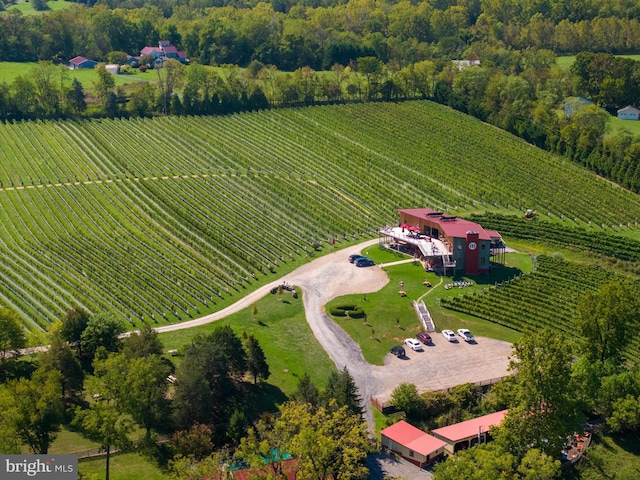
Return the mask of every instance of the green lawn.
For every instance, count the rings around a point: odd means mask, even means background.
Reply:
[[[640,121],[626,120],[621,120],[616,117],[612,115],[610,121],[611,130],[609,134],[612,135],[616,135],[624,131],[628,131],[630,133],[634,135],[640,135]]]
[[[38,66],[36,62],[0,62],[0,83],[6,82],[10,84],[19,76],[30,76],[33,69]],[[86,92],[91,92],[93,89],[93,82],[98,78],[95,70],[91,69],[79,69],[77,70],[68,70],[66,82],[69,86],[75,77],[81,82]],[[131,69],[131,73],[126,75],[119,75],[115,77],[116,86],[122,86],[143,80],[156,82],[157,78],[152,70],[141,74],[137,69]]]
[[[366,319],[353,319],[349,317],[334,317],[335,321],[359,344],[367,361],[376,365],[382,365],[385,356],[392,345],[397,344],[423,330],[411,302],[422,298],[429,309],[438,330],[449,328],[469,328],[477,335],[490,337],[512,342],[520,338],[520,333],[484,320],[440,308],[438,298],[472,292],[531,269],[531,260],[527,254],[508,254],[505,266],[494,266],[493,271],[490,275],[442,277],[430,272],[425,272],[421,264],[407,263],[384,267],[391,281],[381,290],[373,293],[342,296],[327,303],[327,313],[333,308],[348,305],[364,308]],[[382,251],[377,247],[372,247],[362,252],[380,263],[391,262],[400,259],[394,252]],[[443,285],[456,280],[471,280],[475,284],[469,288],[446,290]],[[425,280],[431,281],[431,289],[422,284]],[[402,289],[407,294],[402,298],[398,292]]]
[[[137,453],[126,453],[124,454],[112,456],[110,460],[110,480],[163,480],[169,478],[169,475]],[[79,461],[78,470],[90,480],[101,480],[105,479],[105,458],[101,457],[95,459]]]
[[[566,56],[558,56],[556,60],[556,64],[564,69],[568,69],[572,65],[575,60],[575,55],[568,55]],[[640,60],[640,54],[630,54],[628,55],[616,55],[625,58],[629,58],[637,61]]]
[[[265,353],[270,369],[271,375],[267,383],[283,393],[288,395],[296,389],[299,378],[306,372],[320,388],[323,388],[329,373],[334,366],[326,353],[315,338],[306,321],[301,296],[294,300],[289,292],[284,292],[280,298],[276,295],[268,295],[256,303],[257,315],[253,316],[253,306],[219,321],[199,327],[161,334],[160,338],[167,349],[177,349],[181,352],[195,334],[205,334],[222,325],[229,324],[239,336],[245,331],[257,338]],[[180,356],[171,359],[179,361]]]
[[[17,10],[23,13],[28,15],[33,14],[44,13],[34,10],[30,2],[20,1],[12,5],[7,8],[7,11],[13,10]],[[53,1],[47,1],[48,11],[54,11],[68,9],[74,6],[78,6],[78,3],[69,1],[61,0],[57,0]]]

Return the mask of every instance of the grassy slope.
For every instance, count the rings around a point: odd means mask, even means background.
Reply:
[[[235,332],[240,335],[244,332],[257,338],[264,350],[270,369],[271,375],[267,382],[281,392],[277,398],[281,399],[295,391],[299,377],[306,373],[319,385],[323,385],[333,365],[315,338],[306,321],[300,295],[296,300],[288,293],[284,293],[279,301],[278,295],[268,295],[254,304],[258,312],[253,316],[253,306],[219,321],[199,327],[161,334],[160,337],[167,350],[174,349],[183,350],[184,345],[189,343],[194,335],[205,334],[222,325],[227,324],[231,325]],[[179,361],[179,356],[171,359]]]
[[[633,434],[623,435],[613,434],[611,435],[598,435],[594,438],[594,442],[587,452],[586,458],[568,478],[575,480],[628,480],[640,478],[640,437]]]

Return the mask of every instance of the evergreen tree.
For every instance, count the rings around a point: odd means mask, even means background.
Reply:
[[[324,392],[323,392],[321,404],[327,408],[333,399],[339,407],[346,406],[351,414],[358,415],[362,415],[364,411],[362,404],[362,400],[358,393],[358,389],[353,378],[350,374],[346,366],[339,372],[333,371],[330,375]]]
[[[251,334],[247,339],[246,345],[247,363],[247,369],[254,379],[254,385],[257,384],[258,379],[266,380],[270,375],[269,367],[266,361],[265,355],[257,339]]]
[[[304,403],[308,403],[315,407],[319,404],[320,395],[318,389],[306,372],[300,379],[298,383],[297,390],[292,394],[292,398],[297,401]]]

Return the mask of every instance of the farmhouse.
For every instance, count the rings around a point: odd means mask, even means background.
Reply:
[[[484,230],[479,224],[426,208],[399,210],[400,226],[382,229],[380,233],[385,237],[385,242],[405,251],[410,248],[415,256],[421,257],[427,270],[463,272],[470,275],[490,272],[490,257],[504,252],[504,243],[499,233],[491,230]]]
[[[494,413],[459,423],[433,430],[432,435],[446,443],[445,449],[450,453],[469,448],[479,443],[485,443],[491,440],[489,433],[489,427],[500,425],[508,410],[503,410]]]
[[[71,69],[94,69],[98,65],[98,61],[91,60],[81,56],[77,56],[69,61],[68,67]]]
[[[154,59],[154,65],[150,65],[153,67],[161,67],[166,60],[170,59],[174,59],[183,63],[188,63],[188,60],[184,51],[180,51],[167,40],[160,40],[158,46],[158,47],[147,46],[142,49],[139,56],[151,55]]]
[[[618,110],[617,111],[617,118],[621,120],[638,120],[640,117],[640,109],[634,107],[630,105],[627,106]]]
[[[444,454],[446,442],[431,435],[415,427],[404,421],[399,421],[393,425],[384,429],[380,432],[382,446],[387,448],[392,451],[397,453],[412,463],[422,468],[431,463]]]

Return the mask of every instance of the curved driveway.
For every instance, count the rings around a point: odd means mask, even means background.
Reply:
[[[375,239],[321,257],[306,264],[280,279],[258,289],[227,308],[195,320],[156,328],[159,333],[187,328],[212,322],[248,307],[264,296],[274,287],[284,282],[301,287],[307,321],[315,336],[339,370],[346,366],[354,379],[365,407],[367,419],[373,430],[374,423],[369,398],[374,397],[383,401],[388,400],[394,388],[402,382],[414,383],[420,392],[449,388],[463,383],[483,381],[507,375],[508,358],[512,348],[509,343],[487,338],[478,338],[477,344],[449,343],[436,334],[433,346],[426,347],[425,352],[414,352],[407,349],[408,359],[399,359],[387,354],[384,366],[372,366],[363,358],[360,348],[343,329],[330,319],[324,312],[324,305],[334,297],[348,294],[376,292],[388,283],[388,276],[381,267],[357,268],[348,262],[347,257],[351,254],[376,245],[379,241]]]

